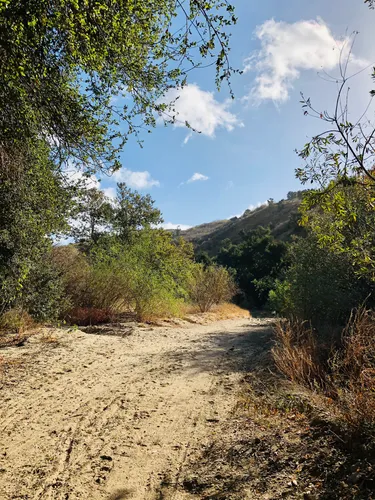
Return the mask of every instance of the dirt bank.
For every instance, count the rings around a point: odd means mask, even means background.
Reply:
[[[131,332],[125,325],[91,333],[79,331],[54,331],[32,337],[23,346],[4,349],[1,355],[7,360],[18,360],[11,369],[1,390],[0,431],[0,499],[117,499],[191,498],[189,492],[179,488],[180,474],[185,464],[203,452],[236,403],[238,383],[251,360],[250,351],[255,347],[254,336],[262,350],[262,338],[268,335],[269,328],[266,323],[244,318],[217,322],[209,325],[190,325],[134,328]]]

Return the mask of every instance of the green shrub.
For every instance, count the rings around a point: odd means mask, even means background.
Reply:
[[[214,305],[231,299],[236,291],[231,275],[223,268],[211,265],[205,268],[203,264],[194,263],[192,246],[181,239],[177,239],[163,230],[145,229],[134,234],[131,241],[127,242],[110,235],[102,237],[86,256],[73,246],[54,249],[54,265],[60,272],[67,304],[64,315],[67,320],[81,324],[97,322],[124,312],[133,312],[138,320],[142,321],[158,317],[177,316],[183,313],[183,304],[191,299],[205,312]]]
[[[89,306],[97,308],[108,309],[116,313],[126,310],[134,312],[139,320],[143,320],[158,316],[167,316],[178,315],[182,301],[188,297],[188,281],[193,267],[192,248],[182,240],[174,242],[171,234],[158,230],[144,230],[135,236],[131,243],[123,243],[113,238],[108,238],[95,248],[90,256],[91,268],[89,280],[90,300]]]
[[[16,333],[20,334],[29,329],[35,324],[32,318],[27,312],[22,310],[23,309],[15,308],[9,310],[0,316],[0,331],[7,333]]]
[[[314,236],[310,235],[308,237],[299,239],[291,246],[290,251],[291,266],[287,271],[284,283],[278,282],[270,295],[270,302],[277,312],[287,316],[310,321],[316,327],[344,324],[350,314],[351,310],[364,300],[368,294],[370,289],[364,280],[359,279],[350,263],[345,255],[333,253],[327,249],[321,248]]]
[[[59,269],[55,265],[52,258],[51,246],[46,244],[46,248],[40,254],[37,258],[30,260],[24,270],[24,276],[18,290],[15,282],[9,278],[0,283],[1,289],[7,288],[8,292],[12,290],[15,292],[12,298],[7,300],[2,305],[0,299],[0,308],[4,313],[8,310],[21,310],[26,312],[32,316],[36,321],[46,321],[58,318],[65,306],[65,293],[64,286]],[[4,294],[6,297],[7,293],[5,290]]]
[[[38,321],[43,321],[54,320],[58,318],[66,307],[66,297],[63,280],[60,272],[55,265],[52,259],[51,250],[45,254],[43,259],[40,260],[31,267],[29,275],[24,284],[23,290],[19,302],[22,308],[26,310],[32,317]]]
[[[199,308],[201,312],[207,312],[215,305],[232,299],[236,292],[236,287],[232,277],[228,271],[223,267],[212,265],[206,267],[202,264],[196,264],[194,267],[190,284],[190,295],[191,299]]]
[[[293,309],[290,283],[288,281],[284,281],[276,280],[274,285],[274,289],[269,292],[268,309],[277,313],[282,316],[288,316]]]
[[[67,246],[55,247],[52,254],[53,263],[59,274],[63,287],[65,299],[60,310],[63,317],[73,307],[85,307],[90,305],[90,280],[91,270],[88,260],[85,255],[72,245]]]

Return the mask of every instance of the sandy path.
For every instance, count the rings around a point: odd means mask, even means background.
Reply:
[[[0,499],[70,499],[130,499],[189,498],[172,486],[178,483],[180,470],[189,457],[199,452],[234,405],[236,396],[236,383],[241,376],[240,360],[236,355],[255,327],[254,320],[238,319],[218,322],[210,325],[192,325],[173,328],[139,328],[129,337],[96,335],[80,332],[58,332],[59,345],[41,343],[36,336],[23,347],[5,349],[2,354],[23,357],[23,370],[10,385],[5,385],[0,392]]]

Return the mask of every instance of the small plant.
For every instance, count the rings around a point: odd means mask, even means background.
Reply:
[[[57,337],[52,334],[51,331],[45,331],[40,338],[40,342],[47,345],[55,346],[59,345],[59,341]]]
[[[26,312],[20,309],[11,309],[4,313],[0,318],[0,332],[7,333],[17,334],[21,334],[28,330],[34,326],[34,322],[30,315]]]

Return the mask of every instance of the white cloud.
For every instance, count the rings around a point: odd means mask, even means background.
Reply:
[[[194,173],[191,178],[190,177],[187,181],[187,183],[190,183],[198,181],[205,181],[209,179],[209,177],[203,174],[199,173]]]
[[[116,188],[112,187],[107,187],[109,188],[102,188],[103,193],[109,198],[114,199],[116,198]]]
[[[160,182],[152,178],[151,174],[147,171],[132,171],[126,168],[122,168],[113,174],[114,179],[118,182],[125,182],[129,187],[142,190],[143,189],[147,189],[155,186],[159,186]]]
[[[349,37],[338,39],[334,37],[329,28],[322,19],[314,20],[302,20],[294,23],[278,22],[272,19],[256,28],[255,34],[261,43],[261,49],[250,57],[245,60],[244,71],[256,71],[258,75],[255,80],[255,85],[247,98],[255,101],[270,100],[281,102],[286,101],[289,96],[289,90],[293,88],[293,83],[299,78],[301,70],[332,70],[339,65],[341,53],[341,62],[344,63],[349,55],[351,43]],[[359,66],[366,66],[368,62],[356,58],[352,53],[351,62]]]
[[[227,100],[221,103],[215,99],[212,92],[201,90],[197,84],[188,84],[182,88],[169,90],[160,102],[171,104],[173,111],[164,113],[167,120],[171,113],[177,118],[174,124],[175,127],[186,127],[186,122],[195,130],[208,137],[215,138],[215,133],[218,128],[223,128],[230,132],[236,127],[242,127],[243,123],[236,116],[228,110],[231,104],[231,100]],[[192,136],[194,132],[190,130],[183,143],[186,144]]]
[[[69,184],[79,184],[86,189],[90,189],[94,188],[99,189],[100,187],[100,183],[98,179],[97,179],[95,175],[88,176],[84,175],[81,171],[75,169],[69,167],[64,172],[66,180]]]
[[[167,223],[163,223],[159,226],[161,227],[168,230],[174,230],[178,229],[182,230],[186,230],[192,227],[193,226],[182,224],[176,224],[169,222]]]

